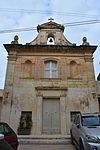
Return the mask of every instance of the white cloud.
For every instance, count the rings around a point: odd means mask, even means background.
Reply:
[[[98,0],[75,0],[77,1],[71,0],[48,0],[50,1],[44,0],[19,0],[21,1],[16,0],[12,0],[8,1],[9,0],[4,0],[1,2],[0,9],[0,18],[2,18],[2,21],[0,25],[0,31],[4,29],[26,28],[35,27],[39,24],[43,23],[49,20],[47,19],[51,17],[52,17],[56,20],[55,21],[62,24],[65,23],[76,21],[88,20],[93,19],[98,19],[100,15],[100,1]],[[70,27],[66,27],[64,34],[68,40],[79,45],[82,43],[82,37],[86,35],[90,44],[99,45],[100,41],[100,36],[99,38],[100,32],[100,24],[95,24],[93,25],[89,25]],[[14,35],[18,34],[20,43],[26,43],[31,41],[36,37],[37,33],[37,32],[33,30],[34,31],[5,34],[0,34],[0,73],[1,71],[0,78],[0,87],[2,88],[4,85],[5,74],[7,59],[7,53],[4,48],[3,45],[5,43],[10,43],[13,39]],[[100,57],[100,49],[98,45],[97,51],[94,54],[94,64],[96,77],[100,71],[100,66],[99,64],[100,60],[99,55]],[[16,9],[14,13],[14,11],[10,12],[8,11]],[[4,9],[2,8],[7,8],[3,12]],[[22,10],[21,13],[19,10]],[[30,10],[31,12],[27,11]],[[16,11],[18,11],[20,12],[16,12]]]

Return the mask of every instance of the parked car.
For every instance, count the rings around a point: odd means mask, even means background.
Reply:
[[[100,114],[94,113],[92,114],[80,114],[76,115],[74,122],[72,124],[71,131],[70,129],[72,143],[76,145],[79,150],[100,150]]]
[[[11,145],[11,147],[15,150],[17,150],[18,146],[18,139],[16,134],[13,130],[8,124],[4,122],[0,122],[0,133],[4,135],[4,138],[7,143]],[[0,148],[0,150],[1,150],[1,149]]]
[[[13,150],[13,148],[5,141],[4,136],[5,135],[0,134],[0,150]]]

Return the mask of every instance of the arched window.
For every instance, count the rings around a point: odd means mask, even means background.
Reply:
[[[23,75],[25,77],[31,77],[32,75],[32,62],[30,60],[26,60],[24,64],[24,68]]]
[[[77,77],[77,63],[75,61],[71,61],[70,64],[70,74],[71,78],[73,78]]]
[[[45,61],[44,66],[44,74],[45,78],[57,78],[58,76],[57,65],[57,61],[56,61],[48,60],[50,61]]]
[[[55,43],[54,35],[53,34],[49,34],[47,40],[47,44],[50,45],[54,45]]]

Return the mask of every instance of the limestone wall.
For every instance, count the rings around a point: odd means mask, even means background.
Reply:
[[[71,112],[79,111],[86,112],[93,112],[98,111],[98,107],[97,98],[94,93],[95,93],[96,89],[95,88],[95,84],[93,68],[92,62],[87,62],[85,61],[83,56],[79,54],[80,55],[76,57],[72,56],[68,57],[62,56],[59,53],[52,56],[51,54],[46,55],[43,53],[39,55],[35,55],[34,58],[31,53],[27,56],[23,52],[23,55],[19,55],[16,59],[13,59],[9,57],[9,60],[7,72],[7,77],[6,79],[4,95],[2,112],[1,119],[4,121],[8,122],[16,132],[18,128],[22,111],[31,111],[32,113],[32,127],[31,134],[35,135],[40,134],[42,134],[42,99],[46,97],[55,98],[57,98],[56,97],[60,99],[60,103],[63,108],[61,112],[61,134],[69,134],[71,121]],[[56,79],[44,78],[44,64],[45,60],[52,60],[50,59],[56,60],[58,64],[58,78]],[[71,64],[74,65],[76,69],[72,72],[71,71]],[[73,70],[73,66],[72,67]]]
[[[97,93],[100,97],[100,81],[96,81],[96,85],[97,89],[96,87]]]

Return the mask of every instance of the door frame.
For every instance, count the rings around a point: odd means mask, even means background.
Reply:
[[[42,111],[43,99],[48,98],[53,99],[51,98],[55,99],[54,98],[60,99],[60,119],[61,123],[60,121],[61,129],[61,135],[67,135],[69,132],[69,118],[66,118],[69,116],[65,113],[69,110],[66,110],[67,94],[67,88],[65,87],[42,87],[38,86],[40,87],[36,87],[37,104],[36,106],[37,114],[36,119],[37,117],[36,121],[37,119],[36,126],[36,134],[38,135],[42,135]]]

